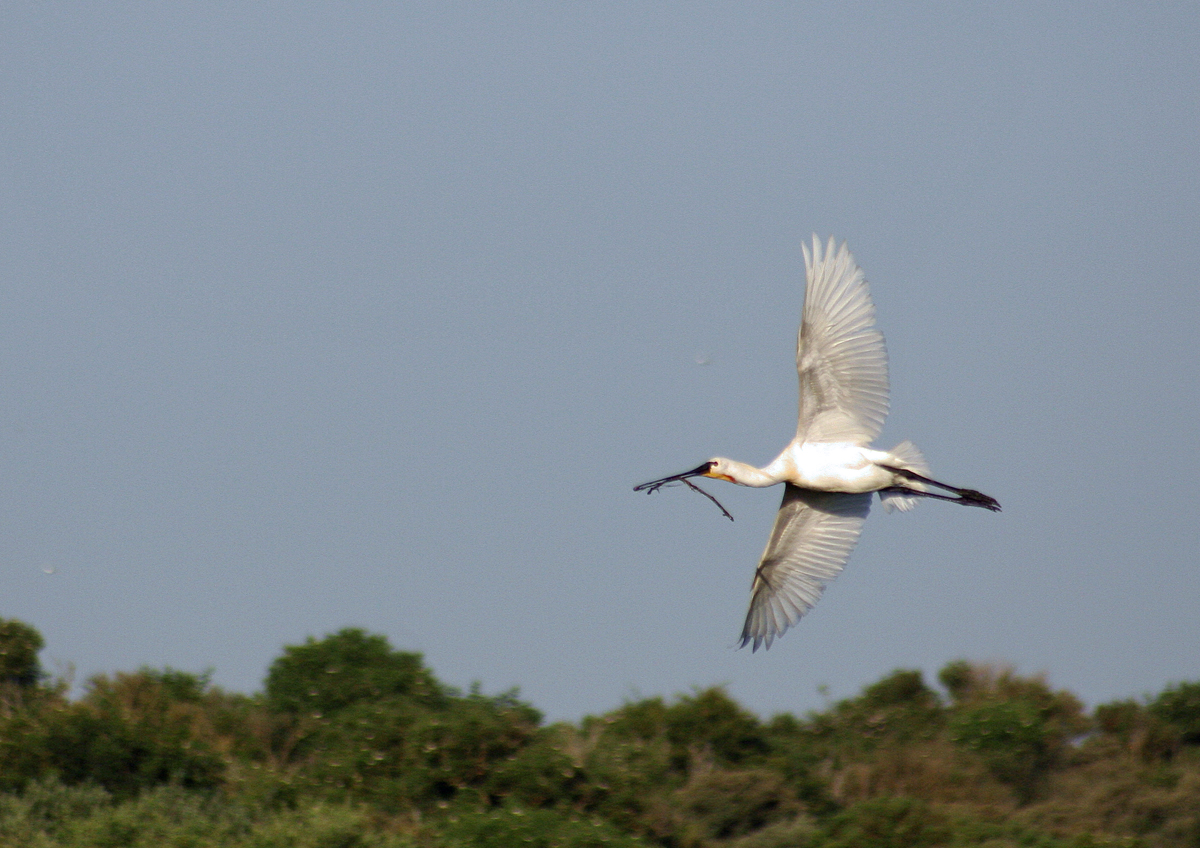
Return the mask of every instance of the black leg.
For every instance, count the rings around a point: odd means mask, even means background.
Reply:
[[[919,491],[902,486],[891,487],[881,491],[892,491],[955,502],[964,505],[975,506],[998,512],[1002,510],[998,502],[993,498],[975,490],[954,487],[926,477],[910,470],[891,466],[880,466],[907,479],[931,485],[953,493],[956,497],[947,496],[925,491]]]

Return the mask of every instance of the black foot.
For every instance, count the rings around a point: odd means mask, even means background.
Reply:
[[[918,481],[953,493],[956,497],[935,494],[928,492],[918,492],[901,487],[892,487],[892,490],[910,491],[917,495],[956,502],[963,505],[976,506],[1000,513],[1001,508],[998,502],[993,498],[975,490],[964,489],[948,485],[924,476],[910,470],[891,466],[882,465],[880,467],[913,481]]]
[[[1000,504],[993,498],[975,490],[963,489],[954,490],[959,496],[958,500],[960,504],[981,507],[991,511],[1000,512],[1001,508]]]

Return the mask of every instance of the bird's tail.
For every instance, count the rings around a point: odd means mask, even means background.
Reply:
[[[930,472],[926,459],[920,450],[911,442],[906,440],[895,447],[891,452],[892,464],[896,467],[912,471],[922,476],[929,476]],[[920,500],[919,496],[908,495],[897,491],[880,491],[880,499],[886,512],[899,511],[904,512],[912,510]],[[915,480],[905,484],[912,488],[924,489],[923,485]]]

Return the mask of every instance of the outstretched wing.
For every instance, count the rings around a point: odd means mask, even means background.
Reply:
[[[824,250],[814,234],[812,253],[804,246],[807,286],[797,347],[797,366],[799,374],[799,420],[797,434],[801,441],[869,443],[878,436],[888,411],[889,391],[886,348],[882,334],[874,325],[874,309],[866,280],[844,242],[837,250],[832,237]]]
[[[752,585],[750,602],[739,647],[752,643],[755,651],[764,643],[767,648],[817,602],[826,584],[840,573],[857,541],[870,507],[871,493],[855,494],[820,492],[800,488],[788,483],[785,487],[782,503],[770,538]]]

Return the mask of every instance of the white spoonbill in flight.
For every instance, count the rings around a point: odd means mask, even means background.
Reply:
[[[756,570],[739,647],[768,647],[816,603],[825,586],[841,571],[857,541],[869,510],[872,493],[878,492],[886,511],[912,509],[920,498],[933,498],[1000,512],[999,502],[983,493],[931,480],[923,454],[907,440],[888,452],[868,446],[879,434],[890,405],[887,359],[883,335],[874,325],[874,308],[864,276],[844,243],[839,248],[832,237],[824,249],[814,234],[812,252],[804,245],[807,287],[798,338],[799,422],[795,438],[763,469],[719,456],[690,471],[640,485],[634,490],[652,493],[669,484],[683,483],[717,501],[689,480],[694,477],[709,477],[756,488],[785,483],[783,498],[767,547]]]

